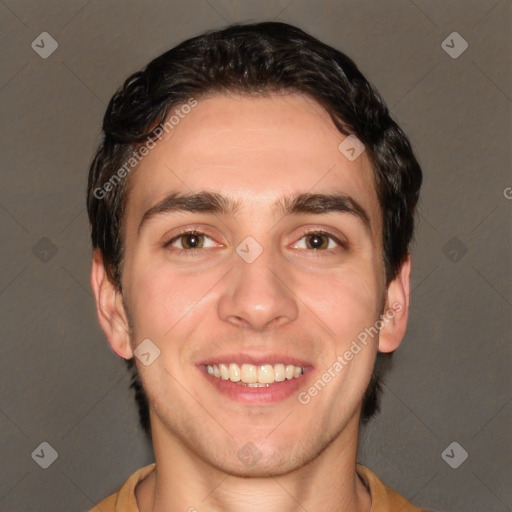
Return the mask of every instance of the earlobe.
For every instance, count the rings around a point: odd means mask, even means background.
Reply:
[[[93,253],[93,257],[91,273],[91,285],[94,293],[96,304],[96,308],[99,322],[107,338],[112,349],[116,354],[125,359],[129,359],[133,357],[133,352],[130,341],[129,328],[121,293],[107,275],[105,268],[102,254],[100,250],[96,249]]]
[[[397,349],[404,337],[407,326],[409,307],[411,260],[409,255],[402,265],[397,275],[389,284],[386,293],[386,299],[385,308],[383,314],[383,326],[379,334],[379,352],[392,352]]]

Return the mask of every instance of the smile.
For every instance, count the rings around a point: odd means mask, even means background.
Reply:
[[[281,363],[273,364],[252,364],[239,362],[235,363],[212,363],[205,362],[196,367],[217,392],[233,401],[252,406],[270,405],[287,399],[295,395],[314,377],[313,367]]]
[[[254,387],[267,387],[277,382],[282,382],[286,380],[291,380],[299,377],[305,372],[303,367],[290,364],[279,363],[274,365],[268,364],[255,365],[251,364],[223,363],[218,364],[206,365],[206,370],[208,374],[223,380],[228,380],[241,386]]]

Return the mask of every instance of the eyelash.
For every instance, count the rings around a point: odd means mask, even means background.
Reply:
[[[341,249],[343,250],[348,248],[347,243],[341,241],[334,235],[326,231],[319,229],[321,230],[309,230],[301,233],[300,237],[297,240],[294,245],[303,238],[309,235],[318,235],[325,236],[335,242],[339,247],[336,249],[329,249],[319,250],[320,253],[330,253],[337,252]],[[168,241],[163,244],[163,248],[169,248],[174,242],[187,235],[202,235],[212,239],[214,239],[206,233],[199,230],[190,229],[182,232],[176,235]],[[181,249],[172,247],[171,249],[175,254],[180,255],[185,254],[191,257],[198,255],[198,254],[205,249]],[[311,252],[317,257],[322,257],[318,253],[316,249],[301,249],[299,250]]]

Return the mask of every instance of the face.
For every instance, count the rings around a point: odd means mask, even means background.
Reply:
[[[199,460],[233,474],[248,475],[281,474],[310,462],[333,441],[356,433],[363,394],[368,384],[379,345],[379,334],[368,339],[349,360],[345,355],[364,330],[375,326],[380,314],[390,307],[390,291],[405,302],[400,283],[386,288],[382,252],[382,220],[369,159],[364,152],[352,162],[337,147],[345,139],[319,104],[299,94],[266,97],[216,96],[201,100],[145,157],[131,176],[124,223],[123,310],[121,316],[130,320],[130,340],[111,334],[109,338],[116,353],[130,358],[135,347],[148,338],[161,353],[148,367],[137,360],[140,375],[150,402],[153,437],[157,443],[179,443]],[[381,351],[393,350],[401,337],[393,333],[394,318],[380,333]],[[242,372],[244,380],[273,381],[266,387],[237,385]]]

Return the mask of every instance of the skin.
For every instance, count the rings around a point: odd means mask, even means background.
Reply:
[[[99,319],[114,352],[124,358],[132,358],[135,346],[148,337],[160,348],[160,356],[148,367],[136,361],[150,404],[150,417],[157,469],[136,487],[136,496],[141,512],[174,510],[271,512],[310,510],[368,512],[372,506],[369,492],[355,470],[361,406],[377,352],[394,352],[405,334],[408,311],[410,260],[406,260],[396,278],[386,287],[382,253],[382,220],[370,162],[365,153],[351,162],[337,149],[346,136],[338,131],[327,113],[312,100],[299,94],[264,97],[217,95],[199,101],[197,106],[145,157],[131,176],[125,219],[125,258],[122,276],[123,294],[107,278],[99,250],[94,253],[91,280],[97,303]],[[294,395],[277,403],[257,406],[238,403],[219,393],[206,379],[198,375],[196,363],[210,356],[247,350],[275,351],[311,361],[314,383],[348,348],[360,332],[374,324],[396,302],[403,307],[322,391],[305,406]],[[330,193],[334,191],[350,195],[366,210],[371,224],[369,230],[356,215],[338,213],[280,216],[270,208],[279,197],[299,192]],[[168,213],[153,217],[137,232],[144,213],[173,191],[184,192],[217,191],[242,202],[236,216],[190,212]],[[173,249],[186,247],[186,237],[164,246],[186,226],[208,231],[198,255],[177,254]],[[326,230],[347,244],[344,248],[332,241],[327,248],[313,250],[303,230]],[[248,265],[234,250],[249,235],[264,249],[260,257]],[[252,467],[245,466],[235,454],[249,441],[258,448],[262,458]]]

